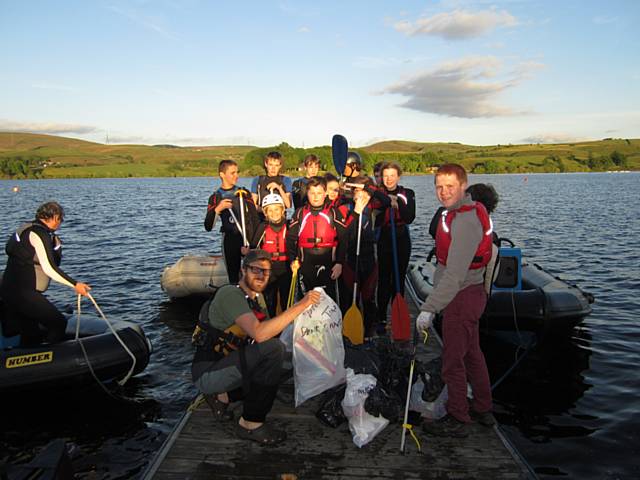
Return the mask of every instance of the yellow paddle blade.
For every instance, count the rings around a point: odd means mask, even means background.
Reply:
[[[345,314],[343,320],[343,335],[347,337],[354,345],[358,345],[364,343],[364,333],[363,318],[361,313],[356,304],[352,304]]]

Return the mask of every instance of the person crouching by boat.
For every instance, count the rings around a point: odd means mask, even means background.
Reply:
[[[287,250],[289,259],[293,259],[291,267],[294,272],[299,269],[300,276],[305,289],[310,290],[316,287],[324,287],[328,295],[336,300],[335,280],[341,276],[346,248],[346,227],[342,215],[334,208],[326,204],[326,180],[321,177],[313,177],[308,181],[307,192],[308,204],[294,213],[287,234]]]
[[[243,400],[242,414],[236,427],[236,433],[238,437],[264,444],[276,444],[286,440],[286,433],[265,421],[272,407],[281,377],[285,355],[285,346],[276,336],[310,305],[318,303],[321,293],[311,290],[298,302],[281,314],[273,318],[269,318],[262,293],[267,286],[272,267],[271,254],[262,250],[250,250],[245,257],[242,266],[242,277],[237,285],[227,285],[220,288],[212,299],[203,305],[193,339],[196,350],[192,365],[192,377],[196,387],[202,392],[216,420],[233,420],[233,413],[228,409],[230,402]]]
[[[286,310],[290,287],[292,274],[286,246],[287,222],[286,220],[284,202],[281,196],[277,194],[270,194],[263,198],[262,207],[266,220],[258,226],[250,243],[252,248],[259,248],[271,254],[271,261],[272,269],[268,285],[264,292],[265,299],[271,318],[276,315],[278,304],[278,297],[281,311]]]
[[[425,432],[438,436],[466,437],[472,418],[488,428],[496,424],[492,412],[492,395],[487,367],[479,342],[479,320],[485,308],[487,300],[484,285],[485,268],[492,255],[492,229],[488,213],[480,202],[474,202],[465,191],[467,187],[467,176],[463,167],[456,164],[447,164],[440,167],[435,174],[435,185],[437,198],[445,209],[437,228],[436,239],[436,252],[438,263],[434,277],[434,289],[420,308],[421,312],[416,321],[418,331],[424,331],[429,327],[436,313],[442,312],[443,352],[442,377],[448,388],[447,415],[438,421],[422,424]],[[467,381],[471,385],[473,392],[471,411],[467,397]]]
[[[64,211],[62,206],[56,202],[48,202],[41,205],[37,210],[34,221],[23,224],[8,240],[5,250],[8,258],[0,289],[6,307],[3,331],[5,336],[21,334],[21,346],[33,346],[45,342],[51,343],[63,340],[67,321],[63,314],[50,302],[44,294],[51,280],[73,288],[77,294],[86,296],[91,289],[88,284],[74,280],[60,268],[62,256],[62,244],[55,232],[60,226],[64,218]]]
[[[377,201],[372,203],[372,207],[378,210],[376,217],[376,225],[380,230],[377,246],[378,268],[378,283],[377,300],[379,325],[378,326],[378,333],[384,333],[386,324],[388,306],[396,287],[394,269],[394,255],[397,255],[399,274],[400,293],[404,295],[404,281],[411,254],[411,242],[409,226],[415,219],[415,195],[413,190],[400,186],[399,182],[402,174],[402,168],[396,163],[387,162],[381,166],[383,192],[389,197],[389,207],[382,205]],[[391,217],[392,212],[394,216],[397,250],[393,250],[391,231]]]
[[[239,176],[237,163],[232,160],[223,160],[219,162],[218,171],[221,181],[221,185],[209,198],[204,224],[206,232],[212,230],[218,217],[221,219],[222,247],[229,283],[238,283],[242,257],[241,250],[244,244],[240,211],[240,203],[238,195],[243,195],[243,205],[245,216],[245,233],[248,241],[252,234],[254,226],[257,222],[257,212],[251,196],[248,190],[236,185]]]

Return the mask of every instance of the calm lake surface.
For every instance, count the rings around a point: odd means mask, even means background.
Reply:
[[[76,278],[93,286],[92,294],[108,317],[140,323],[155,348],[149,366],[120,392],[117,400],[99,390],[44,393],[2,398],[0,460],[23,461],[53,438],[62,437],[73,447],[72,458],[78,478],[135,478],[143,471],[196,392],[190,382],[190,335],[198,305],[169,302],[159,286],[161,270],[187,253],[220,253],[219,234],[204,232],[203,223],[208,197],[219,181],[208,178],[106,179],[0,181],[0,238],[2,242],[1,269],[5,266],[4,242],[21,222],[31,219],[39,203],[55,198],[66,208],[66,218],[59,232],[65,245],[63,268]],[[619,174],[556,174],[471,176],[470,183],[485,182],[493,183],[502,198],[493,218],[498,233],[520,245],[528,260],[596,295],[592,313],[568,340],[538,345],[494,391],[495,411],[504,431],[540,477],[603,478],[640,478],[640,374],[640,327],[638,323],[640,307],[640,173]],[[404,178],[403,185],[415,189],[419,212],[412,230],[415,258],[425,258],[432,245],[426,229],[437,206],[430,176]],[[486,352],[493,382],[523,353],[513,346],[491,342]],[[72,290],[56,286],[48,291],[59,305],[75,303]]]

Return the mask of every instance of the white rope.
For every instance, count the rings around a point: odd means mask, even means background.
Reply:
[[[91,300],[97,311],[108,326],[114,336],[133,360],[132,366],[124,378],[116,382],[121,386],[122,386],[130,379],[134,372],[137,360],[135,356],[123,341],[104,314],[91,294],[87,292],[87,297]],[[76,339],[78,339],[79,332],[80,316],[80,295],[78,295],[78,318],[76,328]]]

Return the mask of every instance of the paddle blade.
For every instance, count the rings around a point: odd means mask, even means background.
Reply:
[[[332,137],[332,154],[334,166],[336,171],[339,175],[343,175],[346,164],[348,153],[348,143],[346,138],[341,135],[337,134]]]
[[[357,345],[364,343],[364,333],[363,318],[361,312],[355,304],[353,304],[347,311],[343,319],[343,335],[350,339],[352,344]]]
[[[399,341],[406,341],[410,339],[411,335],[410,320],[408,307],[404,298],[400,293],[397,293],[392,303],[391,312],[391,327],[393,339]]]

